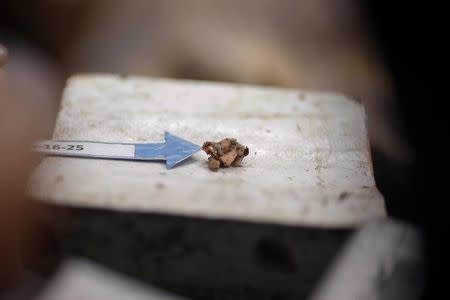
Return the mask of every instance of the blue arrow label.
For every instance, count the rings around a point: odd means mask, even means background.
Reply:
[[[182,161],[186,159],[192,155],[196,152],[200,150],[201,147],[188,141],[176,136],[169,133],[170,132],[165,132],[165,143],[147,144],[135,144],[135,158],[138,159],[162,160],[166,160],[167,168],[171,168]]]
[[[181,138],[171,134],[165,131],[165,141],[161,143],[147,143],[143,144],[99,142],[95,141],[41,141],[33,145],[33,150],[44,153],[54,155],[114,159],[143,160],[165,160],[167,168],[171,168],[182,161],[188,158],[201,149],[201,147]]]

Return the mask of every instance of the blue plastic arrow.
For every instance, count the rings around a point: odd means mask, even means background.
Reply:
[[[171,134],[165,131],[165,141],[161,143],[148,143],[144,144],[124,143],[117,143],[93,141],[40,141],[34,144],[33,150],[52,155],[72,156],[81,157],[112,159],[145,160],[165,160],[167,168],[171,168],[182,161],[188,158],[196,152],[200,150],[201,147],[181,138]]]
[[[161,143],[147,144],[135,144],[135,159],[163,160],[166,160],[166,164],[167,168],[171,168],[182,161],[188,158],[196,152],[200,150],[201,147],[186,140],[171,134],[169,132],[165,132],[165,142]]]

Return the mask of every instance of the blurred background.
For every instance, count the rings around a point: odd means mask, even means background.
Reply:
[[[407,147],[393,129],[392,90],[389,74],[383,65],[373,39],[368,33],[368,26],[359,2],[351,0],[335,1],[324,0],[290,1],[209,1],[205,0],[185,1],[56,1],[48,0],[30,1],[4,1],[0,13],[2,28],[2,41],[10,50],[9,62],[6,67],[13,83],[23,85],[25,79],[31,86],[25,90],[19,87],[20,91],[35,96],[23,95],[50,107],[51,113],[56,113],[61,90],[67,75],[82,72],[106,72],[150,76],[223,81],[341,92],[364,102],[370,112],[371,132],[373,146],[393,159],[406,161],[409,157]]]
[[[33,214],[27,212],[23,191],[28,172],[35,162],[28,152],[29,141],[39,138],[48,138],[51,134],[65,81],[71,74],[83,72],[110,72],[122,74],[221,81],[337,92],[346,94],[365,105],[368,115],[369,131],[377,185],[385,196],[390,215],[399,217],[420,225],[414,198],[405,209],[405,198],[411,197],[416,175],[424,170],[420,160],[422,153],[417,153],[416,127],[407,127],[417,121],[417,110],[406,109],[402,92],[407,85],[419,82],[417,78],[399,83],[398,78],[411,70],[404,68],[427,48],[405,48],[422,39],[418,33],[428,36],[428,28],[440,34],[443,27],[428,24],[434,18],[419,6],[409,5],[405,16],[404,6],[394,7],[386,2],[345,0],[282,0],[212,1],[204,0],[178,1],[54,0],[27,1],[23,0],[1,0],[0,6],[0,57],[0,137],[4,145],[0,151],[0,190],[3,200],[0,207],[1,261],[5,266],[0,271],[5,280],[11,280],[23,270],[23,258],[16,248],[18,235],[26,236],[25,257],[33,257],[33,247],[48,242],[49,237],[40,233],[46,229],[33,225]],[[432,70],[430,65],[418,64],[416,72]],[[393,64],[391,60],[403,55],[407,56],[402,64]],[[416,14],[425,19],[419,27],[407,27],[417,23]],[[421,91],[428,89],[424,80]],[[441,49],[436,44],[426,44]],[[428,56],[434,56],[430,49]]]

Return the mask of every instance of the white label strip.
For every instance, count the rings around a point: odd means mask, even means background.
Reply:
[[[109,143],[70,141],[42,141],[33,145],[34,150],[50,154],[77,156],[103,157],[116,158],[134,158],[135,154],[135,145],[131,144],[119,144]]]

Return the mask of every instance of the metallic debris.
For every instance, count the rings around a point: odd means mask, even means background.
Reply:
[[[236,139],[232,138],[226,138],[218,142],[210,142],[208,141],[203,144],[202,149],[210,156],[208,159],[208,167],[213,171],[217,171],[221,167],[227,168],[231,166],[236,167],[241,166],[242,159],[249,154],[249,149],[245,146],[238,143]]]

